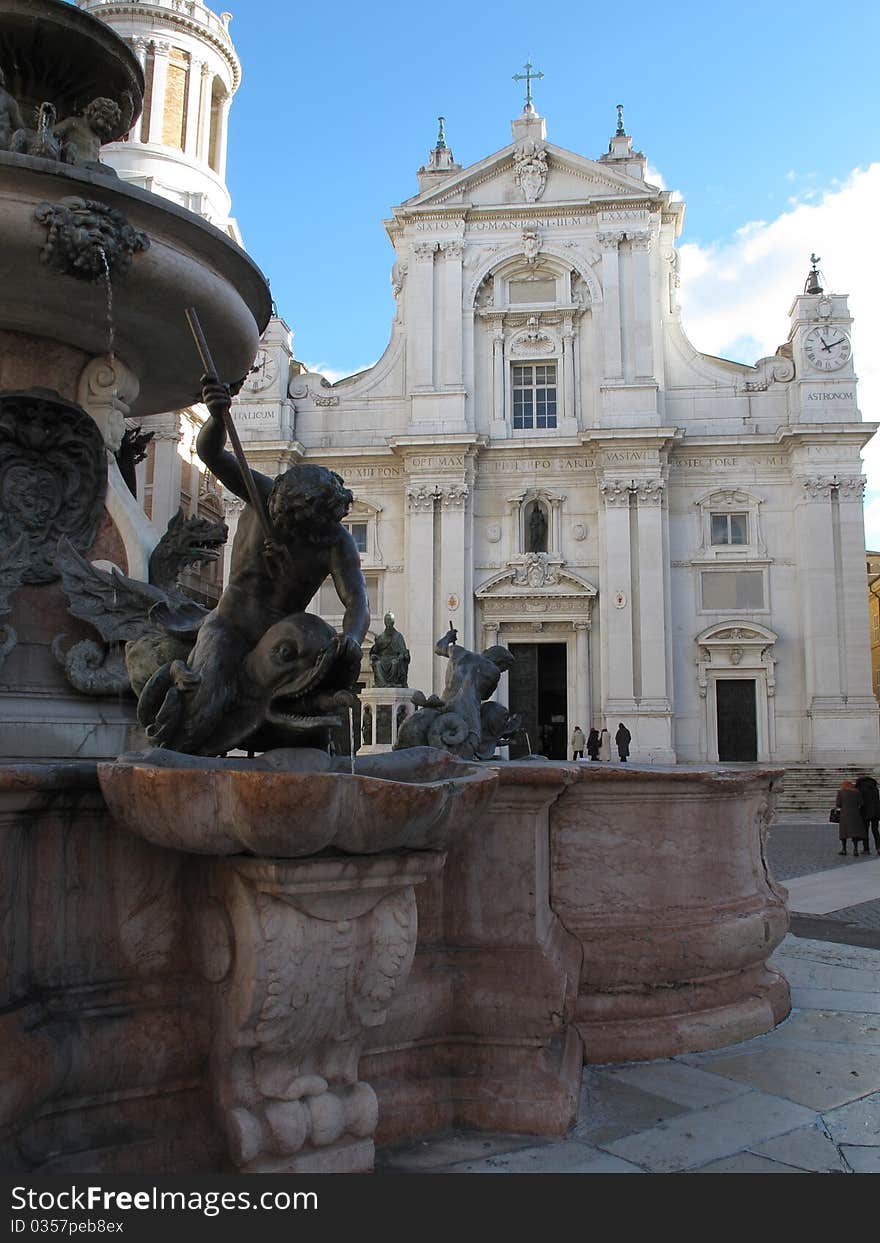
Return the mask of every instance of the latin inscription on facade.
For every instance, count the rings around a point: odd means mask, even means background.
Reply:
[[[592,469],[596,461],[589,456],[563,459],[548,458],[501,460],[488,460],[480,463],[480,472],[490,474],[495,473],[507,474],[547,472],[554,470],[565,472]]]
[[[412,457],[408,459],[409,465],[415,469],[423,468],[434,469],[463,468],[465,463],[464,455],[455,456],[428,456]]]
[[[277,406],[252,408],[254,407],[233,405],[232,410],[233,419],[236,426],[242,428],[277,427],[279,423],[279,411]]]
[[[398,478],[401,473],[400,468],[395,466],[358,466],[343,464],[336,468],[341,475],[348,481]]]

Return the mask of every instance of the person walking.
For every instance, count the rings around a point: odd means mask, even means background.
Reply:
[[[847,838],[852,840],[854,857],[858,857],[860,842],[867,846],[867,828],[862,812],[862,796],[851,781],[844,780],[836,795],[836,805],[840,810],[840,818],[838,825],[841,849],[838,853],[845,856],[847,852]]]
[[[584,733],[579,725],[574,728],[571,738],[571,744],[573,752],[573,760],[583,759],[586,740]]]
[[[598,761],[599,757],[600,737],[598,729],[594,726],[591,726],[587,740],[586,748],[592,762]]]
[[[856,779],[855,786],[862,798],[862,816],[865,822],[867,832],[873,836],[876,854],[880,857],[880,789],[876,780],[869,774]],[[866,836],[865,853],[870,855],[870,837]]]
[[[631,734],[622,721],[619,725],[615,735],[615,741],[617,748],[620,762],[624,763],[627,762],[630,748]]]
[[[611,745],[610,736],[608,731],[604,726],[600,733],[599,752],[599,761],[611,761]]]

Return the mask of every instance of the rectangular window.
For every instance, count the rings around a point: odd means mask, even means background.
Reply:
[[[724,572],[701,572],[702,598],[702,606],[705,611],[764,609],[764,576],[762,571],[743,571]]]
[[[711,513],[711,545],[748,545],[748,513]]]
[[[341,618],[344,613],[344,607],[335,589],[332,579],[328,577],[320,588],[318,613],[325,618]],[[378,578],[365,575],[369,605],[372,616],[377,617],[379,613],[378,594]]]
[[[354,539],[357,548],[359,552],[364,553],[367,551],[367,523],[353,522],[348,524],[349,529]]]
[[[557,424],[556,410],[557,404],[556,363],[539,364],[514,364],[512,370],[513,429],[540,429],[555,428]]]

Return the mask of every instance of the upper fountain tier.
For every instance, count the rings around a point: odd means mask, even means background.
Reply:
[[[99,145],[84,113],[94,99],[110,99],[122,112],[124,129],[104,130],[102,143],[125,132],[141,109],[144,85],[139,64],[122,40],[104,23],[60,0],[0,0],[0,67],[6,78],[6,93],[18,102],[24,127],[35,126],[31,107],[46,102],[54,107],[57,119],[44,144],[38,131],[17,141],[0,133],[0,254],[5,278],[0,287],[0,388],[65,387],[53,370],[53,345],[77,351],[80,367],[112,351],[132,377],[126,399],[134,418],[182,408],[198,400],[201,367],[184,319],[186,306],[196,307],[223,380],[234,381],[247,374],[272,309],[267,280],[245,252],[224,233],[195,214],[149,192],[124,183],[98,159]],[[109,329],[105,261],[112,281],[112,341]]]
[[[139,62],[127,45],[112,29],[62,0],[0,0],[0,67],[6,75],[6,89],[17,99],[27,122],[34,109],[47,100],[55,106],[59,120],[80,113],[89,102],[98,97],[111,98],[120,108],[123,117],[108,141],[122,138],[141,111],[144,93],[144,76]]]

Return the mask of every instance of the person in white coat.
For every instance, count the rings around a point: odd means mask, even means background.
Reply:
[[[609,733],[607,729],[603,728],[600,734],[599,761],[611,761],[611,741]]]

